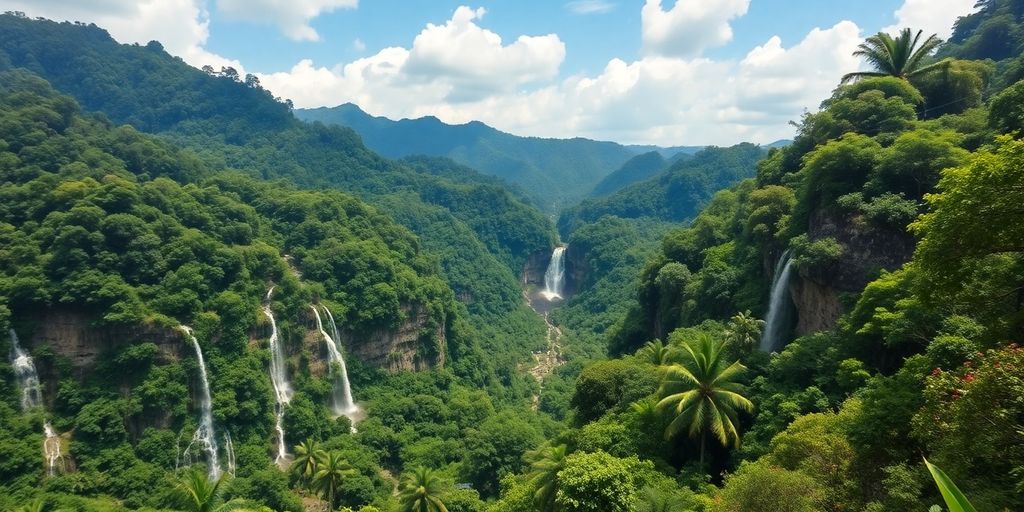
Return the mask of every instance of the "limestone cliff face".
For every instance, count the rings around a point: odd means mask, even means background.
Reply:
[[[540,287],[544,287],[544,276],[551,259],[551,250],[545,251],[537,251],[529,255],[523,267],[522,276],[522,282],[524,286],[528,286],[532,285]]]
[[[367,365],[393,372],[404,371],[416,371],[445,366],[446,333],[444,324],[437,324],[422,306],[403,306],[406,320],[395,329],[381,329],[368,333],[356,333],[342,325],[338,326],[341,340],[337,340],[346,359],[352,357]],[[303,341],[314,357],[308,364],[311,374],[322,375],[329,371],[327,347],[317,327],[311,311],[306,320],[307,329]],[[425,347],[433,348],[426,352]]]
[[[94,317],[84,311],[68,308],[54,308],[40,313],[32,319],[33,330],[30,338],[32,347],[49,346],[57,356],[69,359],[74,377],[80,379],[94,368],[98,356],[117,347],[143,342],[152,342],[156,344],[161,358],[166,361],[176,361],[186,347],[182,333],[174,329],[150,324],[107,326],[94,326]]]
[[[587,257],[587,252],[588,248],[576,244],[567,246],[565,257],[565,265],[566,279],[564,292],[566,296],[571,296],[579,292],[586,283],[586,280],[589,274],[589,263]]]
[[[833,328],[845,309],[840,297],[844,294],[858,293],[883,270],[895,270],[911,258],[916,241],[910,234],[902,230],[867,225],[865,220],[860,215],[818,211],[812,215],[809,223],[808,236],[812,241],[828,237],[835,239],[842,245],[843,251],[838,261],[827,269],[816,272],[800,272],[791,285],[790,292],[798,313],[797,336]]]

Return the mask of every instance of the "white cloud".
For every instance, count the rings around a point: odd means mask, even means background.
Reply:
[[[16,10],[25,12],[30,17],[39,16],[58,21],[78,21],[93,23],[105,29],[119,42],[144,44],[152,40],[160,41],[170,54],[179,56],[193,66],[211,65],[218,69],[223,66],[231,66],[243,72],[240,62],[207,51],[203,47],[209,36],[209,14],[203,9],[201,0],[96,0],[89,2],[70,0],[11,0],[4,2],[4,10]]]
[[[260,75],[261,83],[276,94],[294,99],[296,106],[324,105],[325,95],[333,95],[337,100],[331,103],[361,99],[360,105],[368,108],[384,102],[392,112],[400,108],[415,108],[415,104],[434,98],[438,101],[457,103],[478,101],[489,96],[514,92],[518,86],[556,77],[565,55],[565,45],[556,35],[520,36],[513,43],[505,45],[498,34],[480,27],[475,22],[485,14],[485,10],[460,6],[444,25],[428,24],[415,39],[410,49],[396,47],[383,49],[375,55],[333,68],[315,67],[311,61],[302,61],[289,71]]]
[[[606,0],[575,0],[567,3],[565,7],[570,11],[577,14],[598,14],[610,12],[616,7],[616,4]]]
[[[844,73],[858,69],[859,60],[850,55],[862,39],[861,30],[852,22],[841,22],[830,28],[811,30],[804,39],[787,48],[777,36],[750,50],[742,59],[729,61],[649,55],[632,62],[614,58],[595,76],[571,76],[557,83],[542,79],[558,68],[527,50],[509,51],[515,44],[503,46],[474,23],[480,11],[460,10],[446,25],[428,25],[411,49],[389,47],[372,56],[332,68],[316,66],[306,59],[288,71],[260,76],[261,82],[277,95],[292,98],[300,108],[354,102],[372,114],[396,118],[432,115],[452,124],[479,120],[509,132],[534,136],[565,137],[579,136],[620,141],[669,145],[690,144],[730,144],[744,140],[768,142],[793,135],[788,121],[797,120],[805,108],[813,110],[829,95]],[[526,89],[501,85],[526,80],[517,76],[531,68],[541,85]],[[466,45],[482,53],[480,58],[454,53]],[[462,66],[484,66],[484,71],[468,70]],[[492,73],[502,78],[487,78]]]
[[[749,7],[749,0],[676,0],[675,4],[667,11],[663,9],[661,0],[646,0],[641,12],[643,52],[648,55],[656,55],[686,57],[698,56],[707,48],[719,46],[732,40],[732,30],[729,22],[734,18],[744,15]]]
[[[276,25],[290,39],[298,41],[319,41],[319,34],[308,23],[321,14],[340,9],[355,9],[358,5],[358,0],[217,0],[217,10],[232,19]]]
[[[924,36],[934,33],[944,40],[952,34],[952,27],[957,18],[973,12],[976,0],[906,0],[894,13],[896,21],[893,25],[883,28],[883,32],[891,33],[907,27],[917,30],[924,30]]]

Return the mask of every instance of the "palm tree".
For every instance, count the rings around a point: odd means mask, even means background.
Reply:
[[[316,473],[319,459],[322,458],[322,451],[319,446],[318,442],[312,439],[308,439],[304,442],[301,442],[294,447],[295,456],[290,469],[303,481],[308,484]]]
[[[331,510],[335,509],[335,501],[337,490],[345,479],[357,473],[341,454],[334,452],[329,453],[320,451],[317,460],[317,469],[312,479],[312,486],[325,496]]]
[[[403,479],[399,495],[401,512],[447,512],[447,509],[439,497],[442,491],[442,481],[432,470],[420,466],[411,473],[406,474]]]
[[[668,367],[659,392],[662,397],[657,407],[664,409],[670,407],[675,417],[665,431],[666,438],[672,438],[684,430],[688,431],[691,438],[700,438],[700,463],[703,467],[707,433],[711,432],[722,445],[738,447],[740,441],[737,428],[739,411],[752,411],[754,405],[743,395],[745,387],[733,381],[747,369],[737,361],[727,365],[723,357],[724,343],[713,340],[710,336],[702,335],[692,345],[685,342],[682,346],[685,352],[682,362]]]
[[[636,508],[640,512],[680,512],[686,510],[686,504],[680,496],[651,487],[646,487],[638,501]]]
[[[922,66],[924,59],[943,41],[933,34],[921,42],[922,30],[913,35],[911,28],[903,28],[896,38],[882,32],[867,38],[852,55],[862,57],[874,67],[876,71],[855,72],[847,74],[841,79],[843,83],[862,78],[892,76],[908,80],[939,69],[949,65],[949,59]]]
[[[525,458],[530,464],[530,470],[527,476],[534,488],[534,502],[538,510],[542,512],[549,512],[555,510],[554,502],[557,490],[557,474],[564,468],[567,449],[565,444],[556,446],[546,446],[534,451],[527,452]]]
[[[214,481],[210,480],[205,471],[195,468],[191,468],[180,477],[176,487],[178,503],[182,510],[189,512],[212,512],[217,509],[216,505],[220,497],[221,487],[225,479],[224,475]]]
[[[750,310],[744,312],[738,313],[731,318],[727,327],[724,333],[726,340],[738,348],[741,354],[749,354],[756,346],[760,338],[765,321],[752,316]]]
[[[673,355],[673,351],[672,347],[665,344],[659,339],[655,339],[646,343],[643,347],[637,350],[635,356],[644,362],[659,366],[668,364]]]

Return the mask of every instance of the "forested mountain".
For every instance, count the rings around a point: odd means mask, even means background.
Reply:
[[[611,215],[623,218],[649,218],[663,221],[680,222],[693,217],[715,192],[753,174],[756,162],[765,154],[765,150],[754,144],[745,143],[727,148],[709,147],[688,158],[683,158],[664,171],[647,180],[631,184],[606,197],[598,197],[584,200],[578,205],[564,211],[558,222],[559,231],[565,236],[585,223],[593,222],[606,215]]]
[[[446,124],[434,117],[394,120],[369,115],[353,104],[346,104],[331,108],[300,109],[295,112],[300,119],[350,127],[359,134],[368,147],[385,156],[396,158],[413,155],[444,156],[485,173],[497,176],[526,190],[535,203],[544,211],[553,213],[585,196],[596,183],[636,154],[633,150],[615,143],[578,138],[572,139],[549,139],[517,136],[502,132],[479,122],[456,125]]]
[[[631,184],[651,178],[668,165],[669,161],[659,151],[652,151],[635,156],[600,181],[590,193],[591,197],[607,196]],[[689,158],[688,154],[681,153],[676,156],[678,160]]]
[[[1024,2],[985,0],[957,24],[947,44],[912,30],[869,36],[860,48],[868,67],[843,79],[817,111],[804,114],[789,145],[712,147],[672,159],[657,149],[622,159],[592,197],[561,211],[559,227],[567,246],[557,248],[554,227],[532,203],[536,184],[507,185],[506,176],[482,175],[448,154],[390,160],[367,149],[353,129],[301,121],[250,77],[190,68],[154,44],[118,45],[99,27],[0,15],[0,333],[0,463],[0,509],[44,511],[202,510],[416,512],[818,512],[956,509],[951,495],[985,512],[1024,510],[1024,210]],[[527,304],[542,285],[559,296]]]

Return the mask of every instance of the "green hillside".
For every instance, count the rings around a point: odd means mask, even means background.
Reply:
[[[300,119],[350,127],[357,132],[369,148],[387,157],[397,158],[413,155],[444,156],[485,173],[499,177],[522,188],[542,210],[552,213],[583,198],[593,186],[636,154],[633,150],[615,143],[595,141],[581,138],[569,139],[549,139],[517,136],[502,132],[479,122],[473,122],[461,125],[448,125],[433,117],[395,121],[380,117],[371,116],[352,103],[330,108],[305,109],[295,110]]]

